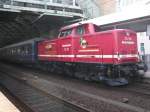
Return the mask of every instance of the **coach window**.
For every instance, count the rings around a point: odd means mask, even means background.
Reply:
[[[11,54],[12,56],[14,52],[14,48],[12,48],[11,50]]]
[[[29,45],[28,50],[29,54],[32,54],[32,47],[33,46]]]
[[[27,56],[29,53],[29,48],[30,47],[26,46],[26,52]]]
[[[14,54],[16,54],[16,50],[18,49],[14,48],[13,51]]]
[[[24,55],[25,53],[25,49],[23,45],[21,48],[22,50],[21,55]]]
[[[85,32],[85,30],[83,26],[79,26],[78,28],[77,26],[76,34],[79,35],[83,35]]]
[[[20,54],[20,50],[21,51],[19,47],[17,50],[17,54]]]

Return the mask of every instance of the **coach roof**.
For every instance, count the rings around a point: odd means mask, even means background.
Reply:
[[[9,48],[19,46],[26,44],[32,43],[34,41],[39,41],[43,39],[41,38],[35,38],[21,42],[16,43],[6,46],[0,49],[6,48]]]

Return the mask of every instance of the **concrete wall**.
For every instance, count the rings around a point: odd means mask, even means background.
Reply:
[[[116,10],[116,2],[117,4],[116,0],[96,0],[99,7],[100,7],[101,15],[102,17],[102,15],[106,15],[112,13],[114,13]]]
[[[83,10],[84,13],[87,18],[92,18],[100,16],[101,15],[100,11],[101,12],[99,7],[96,1],[94,0],[78,0],[78,2],[80,6]]]
[[[116,0],[78,0],[79,3],[81,7],[84,11],[86,17],[87,16],[89,18],[99,17],[100,16],[106,15],[112,13],[116,11],[116,2],[117,4]]]
[[[129,9],[133,10],[131,9],[137,5],[142,5],[142,2],[145,2],[149,0],[116,0],[117,2],[117,7],[116,5],[117,11],[129,10],[127,9],[131,10]]]

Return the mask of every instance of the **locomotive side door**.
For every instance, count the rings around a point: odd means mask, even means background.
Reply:
[[[71,62],[73,57],[72,52],[72,34],[71,36],[72,32],[72,29],[68,29],[64,31],[60,31],[62,32],[60,33],[58,41],[59,45],[59,50],[58,53],[59,51],[58,57],[59,55],[59,59],[60,61]]]
[[[81,40],[82,42],[84,37],[83,37],[85,30],[84,32],[84,27],[82,26],[77,26],[79,27],[75,28],[74,32],[73,41],[73,53],[75,56],[74,61],[76,62],[80,62],[81,60],[79,58],[79,52],[78,52],[81,46]]]
[[[94,31],[90,31],[92,28],[93,30],[95,29],[88,24],[84,24],[82,25],[81,25],[76,28],[75,35],[73,39],[73,44],[74,48],[73,49],[75,56],[75,61],[78,62],[100,62],[101,59],[102,61],[102,50],[98,48],[100,47],[98,43],[97,37],[94,35],[93,36]]]

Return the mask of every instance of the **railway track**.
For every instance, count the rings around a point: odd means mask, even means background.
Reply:
[[[130,86],[126,88],[125,87],[125,91],[133,92],[135,94],[139,94],[150,98],[150,84],[146,83],[136,83],[132,86]]]
[[[126,87],[125,88],[123,87],[121,91],[125,91],[128,92],[126,91],[133,93],[134,94],[138,94],[143,96],[150,97],[150,83],[147,83],[148,81],[146,82],[136,81],[138,82],[133,83],[133,84]],[[37,73],[30,70],[31,73],[38,76],[38,73],[39,74],[42,73],[40,70],[39,73],[38,72],[37,70]],[[105,86],[103,85],[95,84],[95,86],[103,88],[105,88]],[[111,87],[115,90],[116,90],[116,87]],[[149,82],[150,82],[150,78],[149,81]]]
[[[76,105],[74,105],[70,103],[60,99],[36,89],[32,87],[24,82],[10,76],[6,73],[2,72],[0,73],[3,78],[3,80],[1,82],[2,85],[5,86],[10,93],[22,102],[28,107],[29,107],[32,112],[89,112],[89,111]]]
[[[71,82],[66,81],[69,79],[62,78],[60,77],[55,79],[53,76],[49,76],[41,71],[42,72],[38,72],[38,71],[25,68],[18,67],[18,68],[7,66],[5,67],[10,70],[12,74],[10,75],[18,79],[21,79],[22,82],[26,83],[26,82],[34,87],[38,86],[41,90],[59,97],[60,99],[59,95],[63,96],[64,99],[67,100],[71,101],[73,98],[77,105],[78,103],[81,107],[81,105],[86,108],[93,111],[94,112],[101,112],[97,110],[100,108],[105,112],[121,112],[133,112],[131,111],[138,112],[149,112],[149,99],[148,101],[149,96],[144,95],[140,93],[134,92],[133,90],[127,90],[128,87],[118,88],[110,88],[103,86],[99,86],[99,84],[85,83],[84,82],[75,80],[75,82],[71,79]],[[122,102],[122,98],[126,98],[130,100],[127,104],[123,103]],[[134,87],[134,86],[129,87],[129,89],[135,88]],[[72,80],[75,85],[75,86],[71,84]],[[8,71],[5,72],[9,73]],[[60,92],[61,90],[61,93],[57,93]],[[140,97],[136,97],[136,96],[138,96]],[[137,95],[135,96],[136,93]]]

